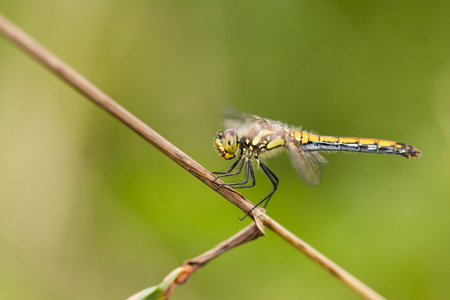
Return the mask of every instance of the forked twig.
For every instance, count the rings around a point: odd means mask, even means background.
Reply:
[[[22,30],[0,14],[0,32],[6,37],[81,93],[124,123],[158,149],[207,185],[214,189],[223,182],[219,180],[213,182],[216,177],[210,172],[169,142],[156,132],[120,105],[68,65],[42,46]],[[332,262],[313,248],[266,215],[262,209],[255,209],[250,215],[255,221],[257,227],[263,233],[263,224],[276,233],[292,245],[322,266],[359,294],[368,299],[382,299],[384,298],[344,270]],[[231,188],[224,186],[216,191],[244,212],[252,210],[253,204]]]
[[[250,224],[228,239],[220,243],[208,251],[194,258],[184,262],[183,266],[175,269],[170,272],[159,285],[147,288],[131,296],[126,300],[137,300],[162,298],[165,299],[169,297],[175,288],[176,284],[185,284],[193,273],[213,259],[225,252],[245,243],[249,242],[263,235],[254,223]]]
[[[195,271],[207,263],[221,254],[237,246],[253,240],[261,236],[262,234],[256,226],[252,223],[228,239],[220,243],[210,250],[194,258],[189,260],[184,263],[192,267],[194,272]]]

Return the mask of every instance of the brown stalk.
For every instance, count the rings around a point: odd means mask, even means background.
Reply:
[[[254,222],[250,224],[228,239],[220,243],[208,251],[194,258],[184,262],[183,266],[177,268],[173,270],[165,277],[163,281],[158,287],[163,290],[164,295],[166,300],[174,291],[176,284],[185,284],[193,273],[213,259],[225,252],[245,243],[256,239],[262,235],[262,233],[257,227]],[[148,289],[144,289],[128,298],[127,300],[148,299]],[[164,288],[160,288],[162,284]]]
[[[42,46],[20,28],[0,14],[0,31],[3,35],[54,73],[99,106],[121,121],[170,158],[211,188],[215,189],[223,182],[217,179],[214,183],[215,176],[152,129],[120,105],[68,65]],[[261,233],[265,233],[262,223],[268,228],[323,267],[355,291],[367,299],[385,299],[347,272],[335,264],[313,248],[266,215],[262,209],[255,209],[250,215]],[[253,204],[231,188],[223,186],[216,191],[244,212],[252,210]],[[229,249],[226,245],[219,244],[223,251],[205,254],[212,255],[208,260]]]
[[[258,238],[262,235],[261,231],[256,227],[254,223],[252,223],[228,239],[220,243],[210,250],[194,258],[189,260],[184,263],[192,267],[194,272],[195,271],[210,261],[226,251],[230,250],[235,247]]]

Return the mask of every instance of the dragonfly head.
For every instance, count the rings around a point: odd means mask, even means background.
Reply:
[[[218,133],[216,138],[215,139],[215,146],[219,152],[219,153],[224,159],[228,160],[234,158],[236,155],[237,149],[238,151],[239,137],[237,131],[233,129],[228,129],[227,131],[221,132]]]

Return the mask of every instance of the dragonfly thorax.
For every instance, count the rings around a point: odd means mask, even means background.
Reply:
[[[239,136],[236,130],[232,129],[228,129],[227,131],[221,132],[218,133],[216,138],[215,139],[215,145],[219,153],[224,159],[228,160],[234,158],[236,155],[236,153],[239,148],[240,141]]]

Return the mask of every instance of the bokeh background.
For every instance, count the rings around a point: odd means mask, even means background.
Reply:
[[[381,138],[410,143],[424,152],[422,158],[409,161],[400,157],[363,154],[330,154],[321,185],[312,189],[299,180],[285,155],[269,160],[269,165],[281,180],[279,190],[269,205],[267,213],[384,296],[393,299],[443,299],[450,295],[450,23],[450,1],[282,1],[204,1],[84,0],[2,1],[0,11],[182,150],[210,170],[224,170],[229,164],[217,155],[212,144],[215,133],[222,128],[220,121],[221,107],[226,104],[257,115],[286,122],[321,134]],[[5,40],[0,37],[0,294],[3,299],[122,299],[156,283],[185,260],[197,256],[244,227],[250,220],[239,222],[241,212],[105,112],[98,108]],[[187,285],[177,288],[172,299],[359,299],[358,295],[269,231],[268,236],[226,253],[195,274]],[[260,172],[257,187],[243,192],[251,200],[260,199],[271,187]]]

